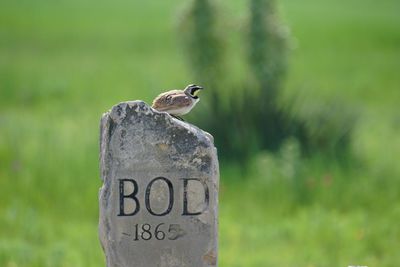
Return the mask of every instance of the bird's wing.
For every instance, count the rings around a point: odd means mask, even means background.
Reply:
[[[192,103],[191,99],[182,91],[180,90],[174,90],[163,93],[156,97],[152,104],[152,107],[160,111],[170,110],[172,108],[178,108],[190,106]]]

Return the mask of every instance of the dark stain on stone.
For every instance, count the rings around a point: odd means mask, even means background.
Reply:
[[[116,114],[117,112],[118,117],[121,117],[122,112],[122,108],[121,105],[118,105],[116,109]]]
[[[194,134],[190,132],[189,133],[187,129],[174,127],[170,128],[168,132],[171,136],[171,141],[174,146],[179,154],[189,154],[193,153],[195,149],[198,145],[198,140]]]
[[[108,136],[108,140],[111,140],[111,138],[114,132],[117,125],[112,118],[108,115],[108,121],[109,127]]]
[[[203,172],[208,172],[210,171],[212,159],[211,158],[209,155],[205,155],[201,157],[200,158],[202,163],[201,166],[200,170]]]
[[[124,129],[122,129],[120,133],[121,138],[124,138],[126,135],[126,130]]]

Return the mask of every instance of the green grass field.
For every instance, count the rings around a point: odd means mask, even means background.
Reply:
[[[149,103],[161,90],[187,85],[191,80],[178,40],[176,26],[183,1],[96,1],[2,0],[0,4],[0,266],[73,267],[106,266],[97,235],[98,206],[97,195],[100,184],[98,165],[98,133],[100,115],[117,102],[134,99],[142,99]],[[246,173],[231,163],[221,165],[220,219],[220,247],[219,262],[222,267],[276,266],[329,267],[356,265],[400,267],[400,226],[400,166],[397,161],[400,154],[400,75],[400,2],[395,0],[374,1],[370,0],[306,0],[302,1],[284,0],[280,3],[283,18],[292,30],[292,51],[290,68],[284,90],[284,97],[297,96],[299,100],[294,110],[305,114],[312,103],[323,104],[335,99],[360,114],[351,145],[351,156],[346,164],[317,154],[308,158],[300,157],[296,140],[288,140],[279,153],[272,154],[267,152],[254,156]],[[226,30],[235,40],[239,35],[246,16],[246,0],[232,1],[223,0],[218,3],[227,19]],[[232,40],[230,49],[235,50],[236,46]],[[195,110],[201,112],[201,103]]]

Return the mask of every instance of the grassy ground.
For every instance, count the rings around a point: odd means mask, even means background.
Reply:
[[[72,266],[76,267],[105,266],[97,235],[97,194],[100,183],[98,168],[98,125],[100,114],[119,101],[130,99],[143,99],[148,102],[162,89],[185,85],[189,80],[174,28],[178,11],[183,1],[77,1],[17,1],[5,0],[0,3],[0,266]],[[324,103],[334,99],[355,109],[360,115],[351,149],[354,156],[344,166],[318,155],[306,159],[299,157],[296,141],[289,140],[280,153],[273,155],[266,153],[254,157],[250,170],[245,174],[230,164],[221,165],[220,230],[220,266],[345,266],[349,265],[400,266],[400,257],[398,253],[400,208],[399,199],[400,167],[397,163],[400,149],[399,76],[400,62],[399,1],[391,0],[378,2],[369,0],[330,1],[307,0],[303,1],[283,0],[281,4],[284,17],[292,29],[294,48],[285,96],[298,95],[300,100],[296,108],[301,114],[314,102]],[[225,10],[224,16],[232,20],[227,29],[237,35],[245,18],[245,0],[232,2],[226,1],[219,2]]]

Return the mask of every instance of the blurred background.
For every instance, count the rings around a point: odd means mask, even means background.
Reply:
[[[0,5],[0,266],[75,267],[106,266],[97,233],[99,174],[98,160],[99,118],[113,105],[121,101],[141,99],[149,103],[160,92],[194,83],[207,87],[201,96],[202,100],[186,119],[214,135],[221,163],[219,266],[281,266],[327,267],[355,265],[380,266],[400,266],[400,163],[400,75],[400,2],[396,0],[279,0],[189,0],[154,1],[102,0],[1,0]]]

